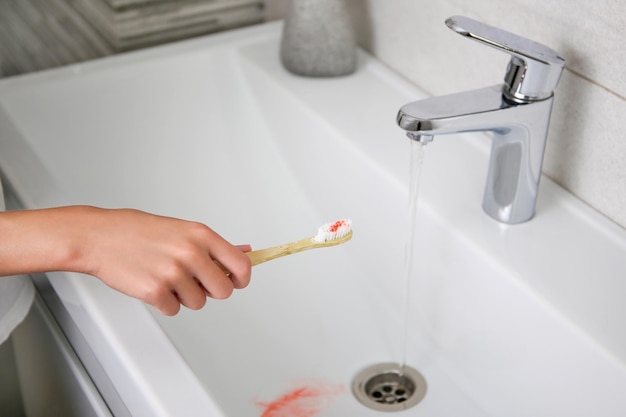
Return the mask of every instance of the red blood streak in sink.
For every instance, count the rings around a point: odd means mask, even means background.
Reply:
[[[324,384],[317,383],[310,385],[300,386],[287,392],[275,400],[269,403],[256,403],[260,406],[264,407],[265,409],[261,417],[312,417],[333,403],[339,395],[344,393],[345,389],[342,385],[334,384]]]

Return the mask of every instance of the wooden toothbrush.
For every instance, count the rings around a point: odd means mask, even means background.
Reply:
[[[342,219],[319,227],[316,235],[311,237],[290,243],[279,245],[274,247],[246,252],[246,254],[250,259],[253,266],[281,257],[311,249],[319,248],[337,245],[344,243],[352,238],[351,219]],[[218,266],[228,274],[228,270],[218,262],[216,262]]]

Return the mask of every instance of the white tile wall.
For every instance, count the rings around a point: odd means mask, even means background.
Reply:
[[[505,54],[464,39],[444,26],[445,18],[457,14],[465,15],[538,41],[556,50],[568,61],[557,91],[543,172],[574,194],[622,226],[626,228],[626,46],[626,0],[586,1],[580,0],[347,0],[350,4],[360,44],[392,68],[434,96],[500,83],[509,58]],[[267,0],[273,18],[281,17],[287,3],[283,0]]]

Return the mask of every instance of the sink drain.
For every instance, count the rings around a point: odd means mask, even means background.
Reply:
[[[407,366],[402,367],[394,363],[385,363],[368,367],[357,374],[352,383],[352,391],[357,400],[367,407],[379,411],[399,411],[408,409],[418,404],[424,397],[426,393],[426,382],[422,375],[414,369]]]

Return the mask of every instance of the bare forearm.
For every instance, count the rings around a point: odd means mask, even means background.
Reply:
[[[32,210],[5,212],[0,212],[0,276],[62,270],[78,272],[87,272],[84,267],[85,253],[85,237],[80,224],[83,218],[100,209],[91,207],[75,206],[36,210]]]

